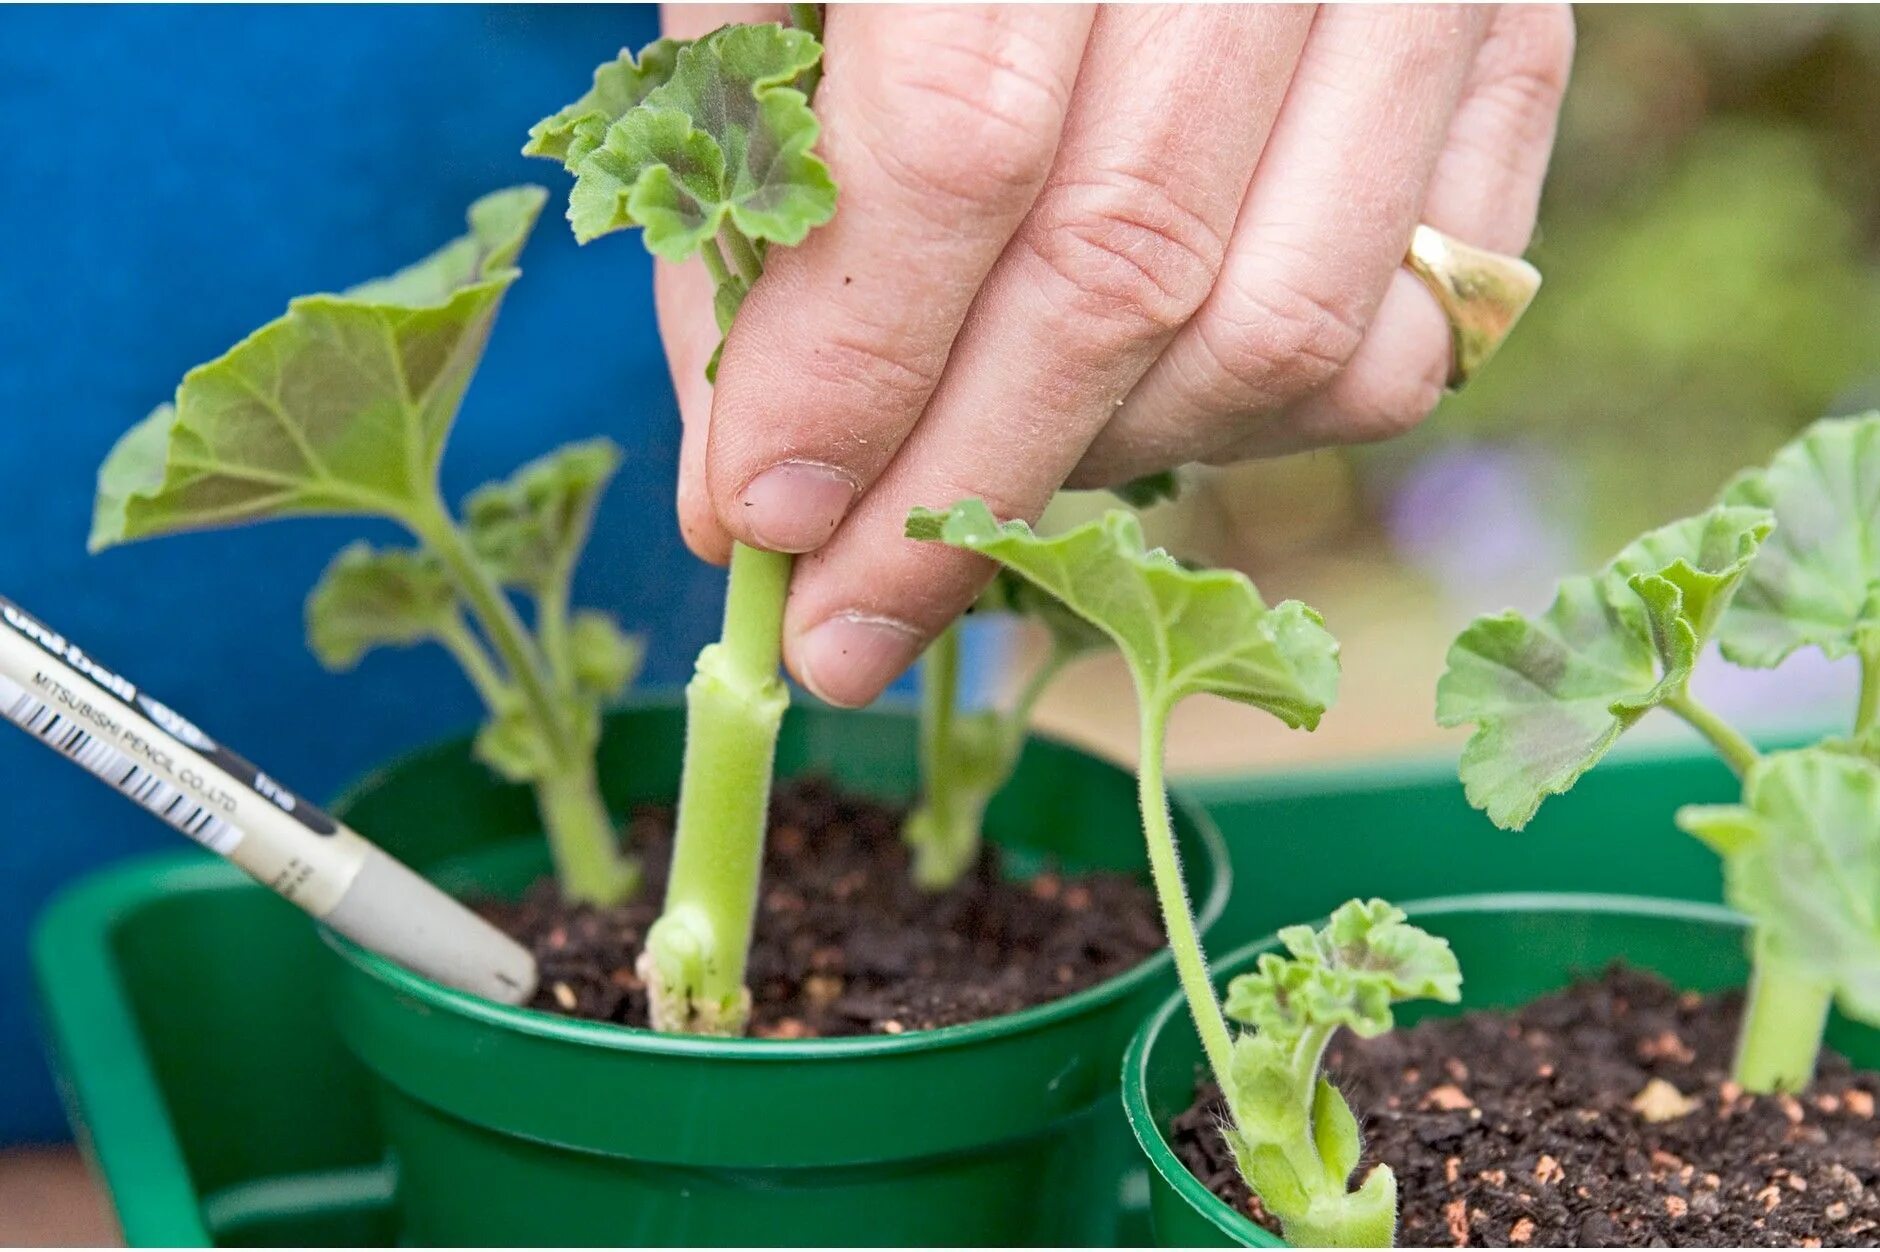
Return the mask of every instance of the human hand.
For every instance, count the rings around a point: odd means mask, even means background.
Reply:
[[[1393,435],[1416,425],[1437,403],[1450,366],[1449,326],[1426,287],[1400,265],[1418,221],[1477,246],[1515,255],[1528,244],[1573,47],[1566,6],[1009,6],[990,8],[833,5],[827,10],[819,150],[842,189],[838,215],[798,247],[773,251],[726,344],[714,391],[703,374],[718,337],[704,270],[659,263],[658,308],[684,421],[678,510],[687,542],[706,559],[724,560],[733,541],[799,554],[785,622],[785,660],[806,687],[837,705],[872,701],[975,596],[991,570],[971,554],[902,537],[909,508],[981,496],[999,516],[1035,520],[1058,488],[1107,486],[1180,463],[1223,463]],[[731,21],[778,20],[780,7],[669,6],[667,32],[689,38]]]

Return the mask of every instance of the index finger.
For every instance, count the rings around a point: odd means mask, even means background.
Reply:
[[[824,76],[815,107],[824,127],[819,149],[841,189],[836,217],[796,248],[771,250],[764,275],[744,303],[720,364],[706,456],[707,489],[720,522],[733,538],[773,551],[806,552],[821,545],[892,458],[926,408],[975,294],[1024,217],[1050,168],[1093,16],[1090,6],[834,6],[828,11]]]

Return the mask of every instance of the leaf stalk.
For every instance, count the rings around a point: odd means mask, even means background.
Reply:
[[[1748,739],[1697,699],[1686,689],[1667,699],[1664,705],[1704,736],[1739,778],[1745,777],[1762,755]]]

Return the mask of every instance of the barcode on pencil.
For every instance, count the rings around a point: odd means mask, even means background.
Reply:
[[[58,712],[5,676],[0,674],[0,715],[101,779],[175,829],[221,855],[228,855],[241,840],[243,833],[158,774],[138,765],[113,745],[96,737],[78,722]]]

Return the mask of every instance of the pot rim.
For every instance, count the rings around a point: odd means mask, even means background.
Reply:
[[[1147,1070],[1149,1058],[1160,1035],[1174,1017],[1187,1011],[1184,996],[1177,990],[1146,1019],[1131,1040],[1124,1058],[1121,1090],[1127,1119],[1138,1145],[1151,1167],[1196,1213],[1239,1246],[1287,1246],[1277,1236],[1230,1207],[1189,1171],[1166,1140],[1147,1103]],[[1603,893],[1510,892],[1431,897],[1399,904],[1412,920],[1444,915],[1519,912],[1559,912],[1649,915],[1744,930],[1750,925],[1746,916],[1724,906],[1699,902]],[[1276,934],[1245,944],[1216,963],[1210,975],[1217,982],[1241,970],[1260,954],[1279,947]]]
[[[443,986],[367,950],[322,925],[321,938],[354,970],[428,1007],[480,1024],[527,1034],[551,1042],[633,1053],[746,1062],[831,1062],[981,1045],[1042,1030],[1132,994],[1172,968],[1172,956],[1166,945],[1132,968],[1069,996],[989,1019],[893,1035],[804,1040],[777,1040],[670,1035],[643,1028],[574,1019],[540,1010],[508,1006]],[[1232,868],[1226,844],[1210,814],[1178,788],[1171,788],[1171,807],[1186,821],[1213,869],[1210,890],[1194,909],[1198,927],[1204,934],[1224,914],[1232,889]],[[369,773],[336,804],[341,809],[371,782],[460,741],[429,746]],[[1123,770],[1117,763],[1059,737],[1035,732],[1027,738],[1053,745],[1110,770]],[[864,710],[864,716],[905,716],[906,709]]]

